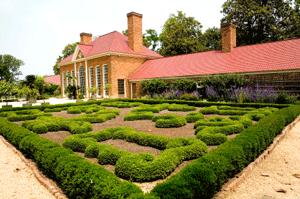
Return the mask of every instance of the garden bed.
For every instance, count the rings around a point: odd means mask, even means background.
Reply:
[[[132,121],[124,121],[124,116],[131,111],[137,108],[119,108],[121,112],[116,118],[106,121],[102,123],[94,123],[92,132],[97,132],[100,130],[105,129],[111,127],[123,127],[127,126],[132,127],[138,132],[146,132],[147,134],[158,135],[163,135],[170,138],[179,137],[183,137],[187,138],[190,137],[194,138],[197,136],[195,134],[194,123],[187,123],[185,126],[177,128],[156,128],[155,124],[152,120]],[[130,148],[131,152],[134,153],[140,152],[141,147],[151,153],[155,156],[159,153],[159,150],[149,147],[144,146],[136,145],[132,143],[128,143],[122,140],[107,140],[101,143],[109,144],[123,150],[127,150]],[[164,193],[163,186],[167,186],[171,183],[177,178],[181,178],[182,172],[186,172],[187,169],[185,169],[177,175],[173,175],[178,173],[182,166],[188,164],[195,161],[190,160],[188,161],[183,161],[166,179],[172,178],[166,182],[155,188],[153,193],[158,193],[161,197]],[[59,143],[62,144],[62,139],[71,135],[69,132],[61,131],[57,132],[49,132],[44,134],[40,134],[41,137],[44,137]],[[188,113],[195,112],[199,112],[199,108],[197,108],[196,111],[187,111],[189,112],[161,110],[159,113],[154,113],[154,115],[165,115],[171,113],[182,116],[186,116]],[[143,191],[148,191],[152,189],[156,182],[162,182],[166,180],[156,180],[152,182],[142,183],[134,183],[143,188]],[[64,119],[71,116],[65,111],[61,112],[53,112],[53,115],[58,116],[62,116]],[[111,165],[104,165],[104,169],[105,168],[110,171],[114,171],[114,167]],[[95,163],[98,160],[95,158],[86,158],[86,159]],[[189,165],[189,168],[193,168],[200,161],[197,159],[196,163]],[[233,134],[228,136],[228,138],[233,138],[237,135]],[[216,116],[214,115],[205,116],[205,119]],[[223,154],[218,154],[217,158]],[[216,146],[211,146],[210,149],[215,147]],[[76,153],[82,156],[84,154]],[[227,118],[229,116],[221,116]],[[22,122],[18,122],[19,126]],[[120,186],[125,186],[125,184],[121,185],[121,182]],[[114,108],[106,108],[109,109],[116,109]],[[192,193],[197,195],[199,193]],[[229,172],[235,172],[234,170]],[[77,115],[72,115],[73,117]]]

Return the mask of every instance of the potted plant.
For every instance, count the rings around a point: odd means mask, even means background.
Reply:
[[[96,94],[99,90],[99,88],[97,87],[88,87],[88,90],[91,94],[91,99],[89,100],[96,100]]]
[[[108,91],[113,88],[113,85],[108,83],[103,87],[104,92],[107,90]],[[108,96],[107,97],[108,99]]]
[[[76,99],[77,95],[77,91],[79,88],[74,85],[73,86],[69,84],[65,90],[65,94],[67,94],[70,99]]]
[[[6,80],[2,80],[1,82],[0,80],[0,95],[3,96],[4,94],[6,101],[6,105],[2,105],[2,107],[12,107],[12,105],[8,105],[8,96],[12,94],[14,92],[15,88],[15,86],[11,83],[7,82]]]

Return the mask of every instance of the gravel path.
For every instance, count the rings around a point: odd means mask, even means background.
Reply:
[[[237,187],[235,191],[226,196],[222,196],[226,192],[220,192],[216,198],[221,199],[293,199],[300,199],[300,124],[299,121],[291,130],[282,141],[278,144],[270,155],[256,166],[242,183]],[[298,174],[298,176],[294,174]]]
[[[24,162],[20,159],[18,155],[13,152],[10,148],[5,145],[1,139],[0,140],[0,198],[7,199],[56,199],[35,177],[31,169],[26,166]]]

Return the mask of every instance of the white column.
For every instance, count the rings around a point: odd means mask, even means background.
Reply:
[[[133,98],[132,89],[132,82],[131,85],[131,98]]]
[[[75,78],[74,83],[75,81],[75,85],[77,88],[77,79],[76,81],[77,74],[76,65],[76,61],[74,64],[74,71],[75,69],[74,74]]]
[[[125,99],[126,97],[126,79],[124,79],[124,89]]]
[[[87,64],[87,60],[85,60],[85,64],[86,70],[85,69],[86,73],[86,97],[90,97],[88,95],[88,83],[89,85],[88,77],[88,73]]]

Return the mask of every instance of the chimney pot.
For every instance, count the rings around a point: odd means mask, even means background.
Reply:
[[[143,15],[135,12],[131,12],[127,14],[128,22],[128,39],[129,43],[128,44],[131,49],[136,52],[143,52],[143,47],[142,28],[142,19]]]
[[[80,34],[81,42],[80,43],[85,45],[91,43],[92,41],[92,34],[88,33],[82,33]]]
[[[236,45],[236,25],[232,23],[223,23],[225,24],[221,24],[222,40],[222,52],[224,53],[231,52]]]

